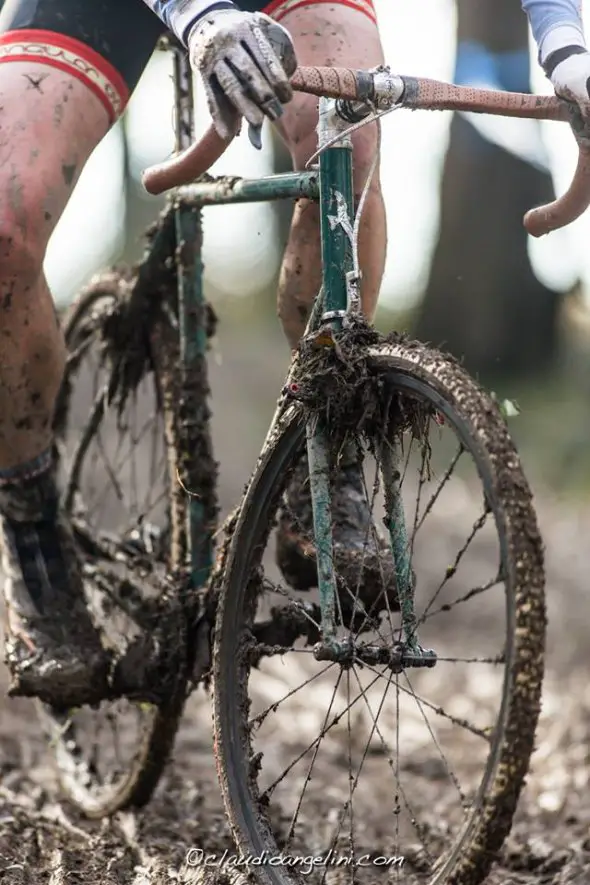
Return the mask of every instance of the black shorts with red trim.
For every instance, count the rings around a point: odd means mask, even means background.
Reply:
[[[164,25],[142,0],[5,0],[0,13],[0,62],[28,60],[48,64],[71,73],[83,81],[102,100],[113,122],[121,114],[151,55],[159,38],[165,31]],[[237,6],[248,11],[265,11],[278,20],[295,8],[329,2],[332,9],[340,3],[357,9],[375,20],[372,0],[261,0],[237,0]]]
[[[36,61],[70,71],[81,79],[103,100],[113,120],[122,113],[130,93],[135,87],[165,27],[155,14],[140,0],[5,0],[0,16],[0,62],[14,59]]]

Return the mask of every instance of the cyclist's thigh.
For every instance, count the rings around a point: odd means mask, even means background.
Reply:
[[[347,0],[343,2],[320,0],[275,0],[263,9],[289,31],[294,41],[299,65],[332,65],[363,69],[382,64],[384,60],[377,22],[372,0]],[[317,124],[317,98],[296,94],[285,110],[279,129],[294,153],[310,154],[315,147],[315,128]],[[363,134],[361,139],[373,141],[376,131],[373,127],[373,131],[360,130]],[[246,0],[252,9],[256,5],[255,0]]]
[[[157,17],[139,0],[6,0],[0,14],[0,103],[2,124],[0,148],[0,237],[10,236],[12,229],[18,238],[28,240],[27,248],[43,249],[66,204],[75,183],[89,155],[122,111],[163,29]]]

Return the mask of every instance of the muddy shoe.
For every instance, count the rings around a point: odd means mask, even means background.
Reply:
[[[105,697],[109,662],[85,605],[81,570],[70,527],[64,515],[58,512],[57,503],[42,502],[38,486],[27,498],[27,489],[9,492],[0,487],[0,543],[2,550],[3,591],[6,608],[6,661],[12,676],[9,695],[33,696],[56,707],[65,708],[96,702]],[[34,519],[30,519],[35,502],[32,498],[40,498]]]
[[[342,459],[339,468],[333,472],[330,485],[333,528],[334,565],[343,609],[347,610],[358,596],[369,613],[376,614],[382,609],[400,610],[395,589],[395,566],[389,545],[379,533],[373,522],[363,479],[362,464],[350,453],[347,459]],[[295,468],[285,495],[284,505],[279,517],[276,554],[277,563],[287,583],[295,590],[308,590],[318,585],[311,496],[307,459],[303,457]]]

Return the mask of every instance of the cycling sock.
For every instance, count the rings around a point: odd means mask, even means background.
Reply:
[[[56,519],[59,496],[55,473],[55,462],[53,449],[49,448],[33,459],[10,468],[0,470],[0,514],[12,522],[21,523],[52,522]]]
[[[51,607],[56,589],[67,593],[71,584],[69,573],[71,566],[70,557],[58,519],[59,493],[56,480],[54,450],[48,449],[32,460],[4,470],[0,470],[0,512],[4,518],[3,535],[10,561],[20,572],[29,596],[40,613]]]

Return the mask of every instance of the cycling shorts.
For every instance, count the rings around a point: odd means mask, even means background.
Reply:
[[[102,101],[112,122],[120,116],[148,61],[160,36],[165,32],[165,27],[157,16],[140,0],[5,0],[0,16],[0,63],[11,61],[33,61],[52,66],[76,76]],[[265,11],[278,21],[288,12],[304,6],[329,3],[332,11],[339,4],[359,9],[376,22],[372,0],[271,0],[237,0],[237,6],[246,11]]]

